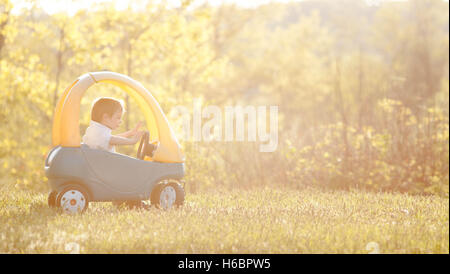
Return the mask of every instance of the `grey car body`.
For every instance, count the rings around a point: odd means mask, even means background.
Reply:
[[[45,172],[52,190],[58,192],[62,191],[67,184],[79,184],[85,188],[89,193],[90,201],[140,200],[150,199],[150,195],[155,185],[162,180],[169,179],[179,180],[184,176],[185,172],[184,163],[165,163],[148,161],[142,160],[118,153],[114,153],[102,150],[89,148],[87,145],[83,144],[79,147],[64,147],[58,146],[53,148],[49,153],[45,162]]]

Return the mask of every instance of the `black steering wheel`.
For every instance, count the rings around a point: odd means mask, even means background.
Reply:
[[[149,139],[150,135],[148,131],[145,131],[141,138],[141,139],[138,150],[137,151],[137,158],[143,160],[144,160],[145,156],[153,157],[154,153],[158,147],[159,146],[159,142],[156,142],[151,144],[149,143]]]

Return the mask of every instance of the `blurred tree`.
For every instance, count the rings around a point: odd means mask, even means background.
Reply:
[[[446,67],[448,67],[448,24],[449,20],[448,3],[438,0],[412,0],[406,3],[385,2],[376,13],[376,21],[374,25],[374,42],[378,49],[382,50],[385,63],[389,66],[388,82],[390,87],[388,96],[401,100],[417,114],[422,108],[423,104],[433,98],[440,88],[440,79],[445,76]]]

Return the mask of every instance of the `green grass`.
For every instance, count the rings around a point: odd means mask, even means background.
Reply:
[[[187,195],[183,209],[165,211],[156,209],[146,210],[117,209],[109,203],[92,203],[84,214],[74,216],[64,215],[46,206],[47,194],[14,190],[3,190],[0,195],[0,253],[68,253],[72,252],[89,253],[368,253],[373,250],[382,253],[449,253],[449,199],[435,196],[412,196],[401,194],[332,191],[325,192],[313,189],[297,190],[266,189],[205,192]]]

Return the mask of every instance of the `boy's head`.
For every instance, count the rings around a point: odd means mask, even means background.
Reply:
[[[123,101],[112,98],[103,97],[95,100],[92,107],[91,114],[91,120],[102,124],[114,130],[114,129],[118,128],[121,122],[122,112],[123,114],[124,109],[123,105]]]

